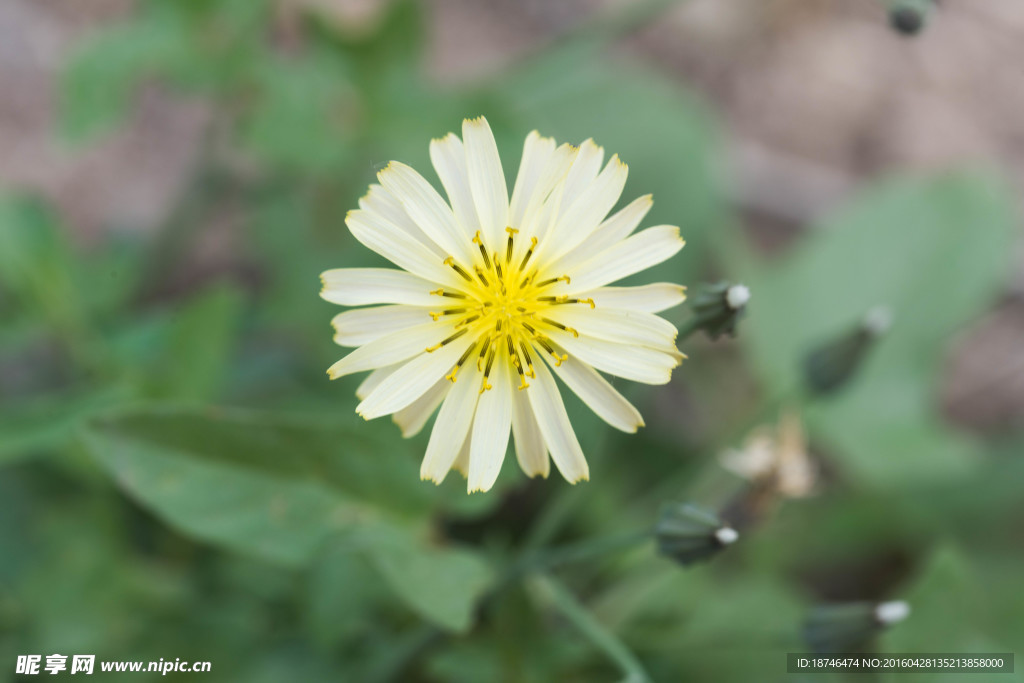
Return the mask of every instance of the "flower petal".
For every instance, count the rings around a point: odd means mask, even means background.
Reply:
[[[349,310],[338,314],[331,320],[335,331],[334,342],[342,346],[357,347],[380,338],[388,334],[424,323],[431,320],[427,308],[399,305],[384,306]]]
[[[424,279],[400,270],[379,268],[341,268],[326,271],[320,275],[323,287],[320,296],[331,303],[349,306],[356,306],[387,303],[426,306],[438,305],[439,298],[429,293],[436,288],[436,284]]]
[[[382,218],[398,227],[442,260],[447,256],[434,241],[430,239],[412,219],[406,211],[401,202],[382,186],[378,184],[371,184],[367,193],[358,202],[360,209]]]
[[[432,241],[436,243],[445,254],[464,259],[471,257],[470,244],[465,239],[456,223],[453,211],[432,186],[418,173],[410,167],[399,162],[392,162],[377,175],[381,184],[399,200],[410,217]]]
[[[527,137],[524,144],[522,156],[509,207],[509,222],[512,227],[519,227],[529,203],[537,192],[544,191],[540,184],[544,172],[556,150],[556,144],[553,139],[540,136],[535,129]]]
[[[568,417],[556,383],[544,364],[539,362],[534,364],[536,376],[530,388],[526,389],[532,410],[551,456],[563,477],[571,483],[589,479],[589,468]]]
[[[586,241],[596,230],[620,197],[628,175],[628,168],[615,154],[600,175],[585,187],[573,203],[565,209],[551,233],[553,238],[548,242],[539,259],[541,263],[551,263]]]
[[[550,471],[550,461],[544,439],[531,408],[527,390],[513,392],[513,412],[512,431],[514,438],[516,456],[522,470],[530,477],[540,476],[546,479]]]
[[[472,431],[469,461],[468,492],[481,491],[486,492],[492,487],[498,476],[507,450],[512,419],[512,384],[507,363],[497,363],[492,373],[492,389],[481,394],[478,402]]]
[[[571,276],[571,292],[578,292],[592,289],[611,283],[660,263],[677,253],[685,244],[679,235],[678,226],[656,226],[635,234],[591,259],[579,267]]]
[[[470,186],[480,225],[488,248],[492,250],[498,249],[504,237],[504,230],[507,224],[509,203],[505,178],[494,137],[489,125],[484,117],[469,119],[463,121],[463,136],[466,152],[466,159]]]
[[[578,396],[600,417],[611,426],[628,433],[634,433],[645,424],[639,411],[593,368],[573,357],[556,366],[547,355],[546,359],[553,370],[565,383]]]
[[[445,189],[457,223],[466,239],[471,238],[474,234],[478,224],[477,213],[470,187],[465,148],[461,140],[453,133],[449,133],[445,138],[432,140],[430,144],[430,155],[432,163]]]
[[[355,394],[361,401],[363,399],[385,379],[402,365],[402,363],[397,363],[392,365],[376,369],[368,374],[356,389]]]
[[[585,337],[576,338],[569,334],[559,331],[552,331],[549,336],[569,354],[605,373],[642,383],[655,385],[666,384],[671,378],[671,372],[679,363],[676,358],[666,353],[648,348],[631,346]]]
[[[658,313],[678,305],[686,300],[686,287],[670,283],[655,283],[646,285],[631,287],[603,287],[586,292],[583,296],[594,300],[596,307],[626,309],[651,313]]]
[[[467,441],[470,428],[473,423],[479,394],[477,382],[473,381],[476,371],[474,366],[463,368],[460,378],[453,384],[442,404],[434,424],[420,471],[421,479],[426,479],[441,483],[459,455],[460,450]]]
[[[602,308],[591,309],[584,306],[561,306],[556,315],[552,313],[552,319],[574,329],[582,336],[629,345],[643,346],[663,351],[670,354],[677,351],[675,343],[678,332],[674,325],[653,314],[630,310]]]
[[[446,375],[471,342],[459,339],[431,353],[421,353],[397,370],[387,378],[356,407],[356,412],[368,420],[398,411],[407,406],[424,394],[440,378]]]
[[[451,382],[444,378],[440,378],[426,393],[408,406],[396,412],[392,416],[393,420],[401,429],[403,437],[408,438],[418,434],[446,396],[451,387]]]
[[[616,245],[630,235],[640,223],[653,204],[652,196],[648,194],[640,197],[604,221],[585,240],[570,251],[565,251],[560,258],[552,262],[549,268],[562,273],[568,273],[605,250]]]
[[[423,324],[402,329],[388,334],[360,347],[332,365],[327,371],[331,379],[337,379],[346,375],[387,366],[401,362],[421,353],[428,347],[440,342],[452,333],[455,324],[436,322],[428,322]]]
[[[411,237],[403,230],[383,217],[363,210],[355,210],[348,213],[345,220],[347,226],[355,238],[366,247],[379,254],[401,268],[417,276],[451,287],[456,287],[462,282],[453,270],[443,265],[443,259]]]

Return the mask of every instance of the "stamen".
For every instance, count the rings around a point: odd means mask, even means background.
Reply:
[[[431,353],[436,350],[451,342],[465,334],[469,330],[465,328],[457,332],[456,332],[437,344],[426,348],[426,352]]]
[[[446,375],[446,379],[449,379],[452,383],[456,383],[456,376],[458,371],[466,361],[480,340],[475,341],[469,346],[456,363],[452,371],[449,375]]]
[[[519,267],[519,271],[523,271],[527,263],[530,259],[533,254],[539,240],[535,237],[531,237],[531,245],[527,251]]]
[[[532,378],[535,378],[535,373],[532,361],[532,359],[527,346],[524,340],[520,340],[520,346],[528,368],[526,375]]]
[[[551,346],[551,345],[547,343],[546,338],[541,335],[536,335],[535,340],[554,358],[556,367],[560,366],[562,362],[568,360],[568,355],[566,354],[559,356]]]
[[[439,313],[433,312],[428,312],[435,322],[441,317],[448,315],[452,315],[462,313],[468,310],[467,307],[458,308],[446,309]]]
[[[480,318],[480,315],[474,315],[464,319],[456,323],[456,328],[462,327],[468,325],[473,322]]]
[[[468,298],[464,294],[453,292],[447,292],[442,288],[438,288],[440,289],[430,291],[429,294],[434,295],[453,298],[463,299]]]
[[[479,392],[481,395],[485,391],[493,388],[488,380],[493,364],[496,353],[496,348],[492,346],[488,355],[481,388]]]
[[[476,244],[479,246],[479,250],[483,257],[485,265],[488,270],[492,268],[489,256],[480,236],[480,231],[478,230],[472,240]]]
[[[568,303],[569,299],[568,295],[560,295],[558,296],[552,296],[538,297],[538,301],[551,303],[556,304]]]
[[[513,253],[513,238],[519,231],[511,227],[506,227],[506,231],[509,236],[507,242],[506,257],[505,261],[507,265],[510,261]]]
[[[443,263],[451,267],[462,277],[469,282],[472,282],[472,278],[455,260],[453,256],[448,256]]]
[[[560,323],[555,321],[548,318],[541,318],[542,322],[567,332],[578,338],[579,334],[575,329],[566,326]]]
[[[549,286],[563,280],[566,284],[570,284],[570,278],[567,274],[559,277],[549,279],[541,282],[536,285],[538,287],[544,287]]]
[[[483,345],[480,350],[477,360],[477,368],[479,372],[483,370],[482,363],[490,344],[491,338],[487,337],[484,341]]]
[[[520,390],[530,387],[526,380],[522,362],[513,344],[512,335],[506,336],[509,356],[521,379],[521,385],[517,388]]]
[[[488,287],[490,286],[488,281],[484,275],[482,270],[479,266],[475,267],[475,271],[478,277],[484,285]],[[488,269],[490,266],[488,263]]]

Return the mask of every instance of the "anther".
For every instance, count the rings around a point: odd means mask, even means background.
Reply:
[[[489,286],[489,283],[486,277],[484,276],[483,271],[479,266],[475,267],[475,271],[478,277],[485,286]]]
[[[461,299],[465,299],[466,295],[459,293],[451,292],[447,292],[442,288],[438,288],[440,289],[430,291],[429,294],[434,295],[453,298]]]
[[[426,352],[431,353],[436,350],[451,342],[465,334],[469,330],[463,329],[457,332],[456,332],[437,344],[426,348]]]
[[[539,240],[535,237],[531,237],[531,245],[527,251],[519,267],[519,270],[522,271],[533,254]]]
[[[448,256],[443,263],[451,267],[462,277],[467,281],[472,282],[472,278],[455,260],[453,256]]]
[[[548,318],[541,318],[542,322],[562,330],[571,334],[578,339],[579,333],[574,329],[570,327],[564,325],[556,321],[552,320]]]
[[[466,326],[480,318],[480,315],[473,315],[458,322],[455,327],[457,328]]]
[[[486,337],[484,341],[477,359],[477,368],[479,372],[483,370],[482,364],[490,344],[490,337]]]
[[[480,231],[478,230],[472,240],[476,244],[478,245],[480,252],[484,260],[485,265],[487,269],[491,269],[491,265],[490,258],[484,245],[480,235]],[[479,274],[479,269],[476,270]]]
[[[525,341],[520,340],[520,346],[527,365],[528,370],[525,374],[531,378],[535,378],[535,372],[533,366],[532,359]]]
[[[506,227],[506,231],[508,235],[506,254],[506,265],[510,262],[512,256],[513,250],[513,243],[514,235],[518,233],[518,230],[511,227]]]
[[[493,388],[488,380],[493,364],[496,352],[496,349],[492,346],[488,355],[481,388],[479,392],[481,395],[485,391]]]
[[[446,379],[449,379],[452,383],[456,383],[456,376],[458,371],[469,357],[478,342],[475,342],[469,346],[456,363],[452,371],[449,375],[446,375]]]

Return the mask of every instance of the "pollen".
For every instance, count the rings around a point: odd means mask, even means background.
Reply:
[[[462,366],[476,353],[476,366],[483,376],[478,390],[481,394],[493,388],[490,379],[497,363],[506,365],[519,379],[518,390],[525,390],[536,376],[531,348],[547,354],[558,367],[570,357],[545,332],[556,330],[579,338],[579,332],[558,319],[565,306],[577,305],[590,309],[596,308],[593,299],[551,293],[558,285],[571,283],[570,275],[541,273],[534,258],[539,245],[538,237],[522,238],[517,228],[506,226],[501,248],[490,250],[480,230],[470,238],[473,261],[461,261],[450,254],[441,262],[456,272],[464,282],[459,287],[443,288],[431,291],[431,295],[459,300],[455,307],[432,311],[428,313],[435,322],[448,324],[454,323],[454,331],[442,341],[426,349],[430,353],[467,334],[475,340],[445,378],[454,383]]]

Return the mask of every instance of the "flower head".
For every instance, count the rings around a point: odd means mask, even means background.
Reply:
[[[407,437],[419,432],[440,405],[420,474],[439,483],[453,466],[467,476],[469,491],[490,489],[497,477],[512,433],[518,462],[528,475],[548,476],[549,456],[570,483],[589,478],[588,467],[561,399],[553,372],[608,424],[630,433],[644,424],[639,413],[598,371],[647,384],[665,384],[682,357],[675,346],[676,327],[654,314],[684,301],[684,287],[666,283],[629,287],[606,286],[670,258],[684,245],[675,226],[657,226],[632,234],[651,206],[651,196],[640,197],[608,218],[622,191],[628,170],[616,155],[602,168],[603,150],[590,140],[575,148],[532,133],[526,139],[514,190],[509,198],[498,150],[486,119],[464,120],[462,140],[454,134],[431,142],[430,155],[449,201],[412,168],[395,161],[388,165],[345,221],[355,238],[401,269],[355,268],[323,272],[323,299],[347,306],[368,306],[338,314],[333,321],[337,344],[360,347],[329,368],[330,378],[373,370],[357,391],[357,412],[368,420],[391,413]]]

